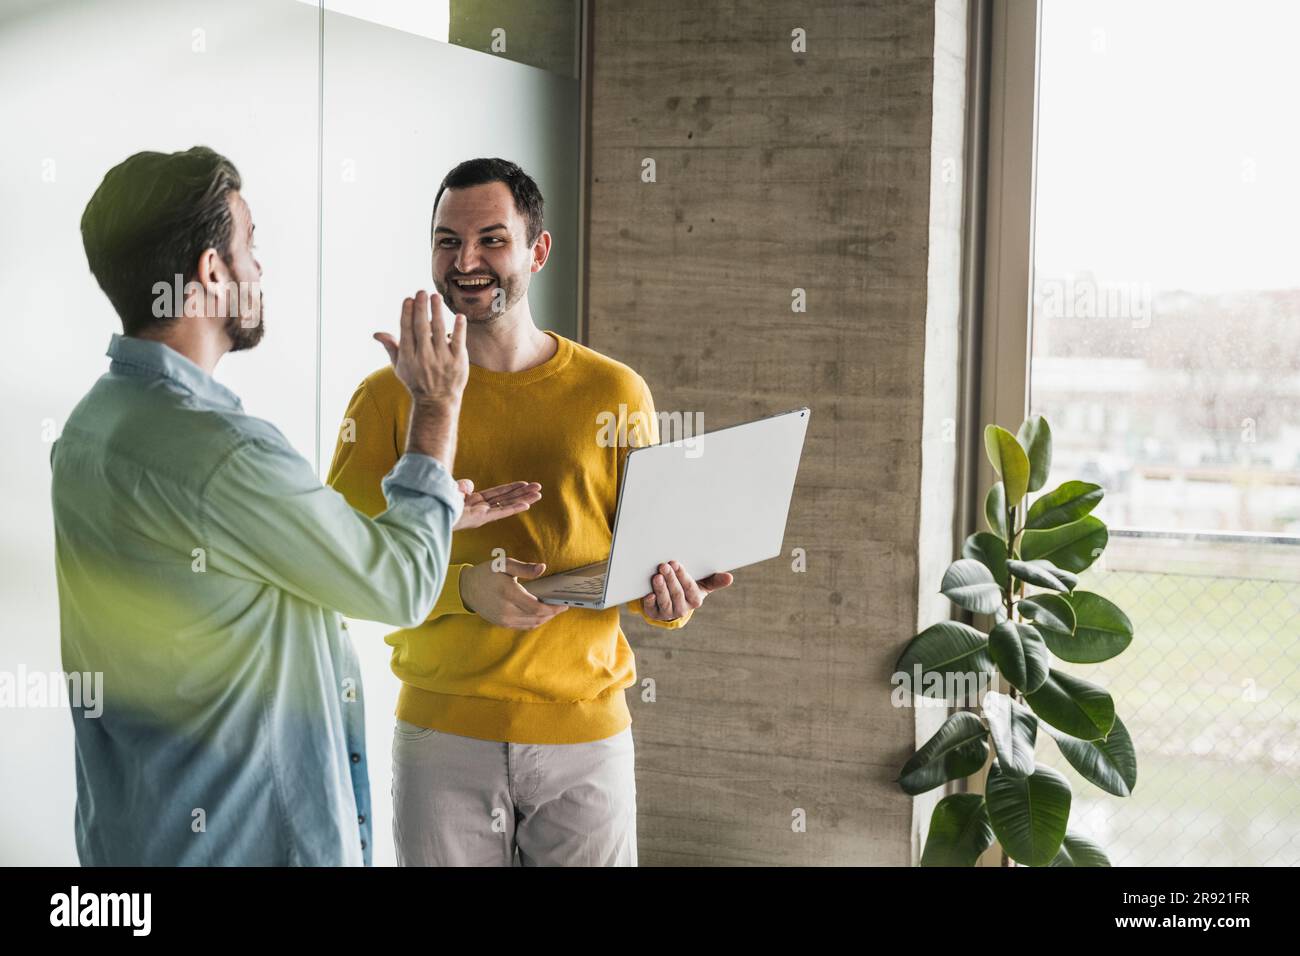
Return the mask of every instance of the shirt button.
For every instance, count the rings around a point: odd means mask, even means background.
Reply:
[[[362,839],[361,843],[361,847],[364,851],[367,847],[366,841]]]
[[[355,764],[359,763],[361,759],[360,755],[357,753],[352,753],[350,756],[351,762]]]
[[[364,814],[358,814],[358,821],[359,825],[363,825],[366,821]]]

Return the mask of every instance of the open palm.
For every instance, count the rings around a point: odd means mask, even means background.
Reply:
[[[464,505],[461,517],[452,528],[454,532],[478,527],[496,520],[523,512],[541,498],[540,484],[535,482],[517,481],[475,492],[473,481],[461,478],[457,483],[464,496]]]

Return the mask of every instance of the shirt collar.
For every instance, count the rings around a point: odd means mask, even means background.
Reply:
[[[219,407],[242,411],[242,403],[235,393],[219,383],[188,358],[160,342],[114,333],[106,353],[110,358],[113,370],[135,374],[162,377],[178,385],[201,400]]]

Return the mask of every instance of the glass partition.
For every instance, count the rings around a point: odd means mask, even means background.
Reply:
[[[0,122],[7,133],[0,157],[0,277],[8,318],[0,365],[6,393],[0,435],[10,453],[0,473],[0,579],[7,616],[0,670],[14,678],[62,669],[49,492],[51,444],[77,401],[107,368],[106,346],[121,324],[88,269],[78,226],[86,203],[108,169],[137,151],[210,146],[235,162],[257,229],[257,255],[262,264],[266,335],[257,349],[224,358],[215,377],[240,395],[248,412],[274,422],[305,457],[325,469],[347,398],[360,378],[387,360],[372,331],[397,328],[399,301],[419,287],[431,288],[428,231],[432,201],[439,179],[460,160],[485,154],[512,158],[536,177],[547,200],[547,226],[556,237],[551,260],[535,281],[533,312],[550,329],[575,334],[579,95],[576,80],[553,55],[545,69],[477,48],[478,26],[464,27],[465,43],[446,42],[456,14],[449,3],[307,3],[291,0],[124,0],[101,4],[0,2]],[[76,864],[72,821],[75,798],[72,727],[66,706],[0,707],[0,820],[0,864]],[[389,672],[381,625],[357,625],[352,633],[365,668],[372,792],[383,819],[375,820],[375,863],[392,863],[387,764],[397,679]],[[516,39],[510,51],[533,57],[523,36],[537,25],[511,4],[485,5]],[[555,4],[553,29],[571,37],[574,5]]]
[[[554,238],[548,263],[533,277],[529,297],[537,324],[572,338],[576,335],[578,148],[578,92],[577,79],[334,12],[330,1],[324,20],[324,56],[320,401],[320,471],[326,475],[350,396],[364,377],[389,362],[383,347],[370,337],[375,330],[397,333],[402,299],[422,289],[432,292],[430,229],[433,203],[441,178],[462,160],[486,156],[514,160],[537,181],[545,199],[545,225]],[[400,683],[389,668],[391,649],[382,638],[392,627],[356,620],[349,628],[363,668],[377,866],[392,863],[390,780],[393,715]]]

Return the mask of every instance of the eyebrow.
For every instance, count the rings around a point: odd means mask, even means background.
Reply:
[[[480,235],[494,230],[509,228],[503,223],[497,223],[483,227],[479,231]],[[435,233],[447,233],[453,235],[458,235],[455,231],[445,226],[439,226],[434,229]]]

